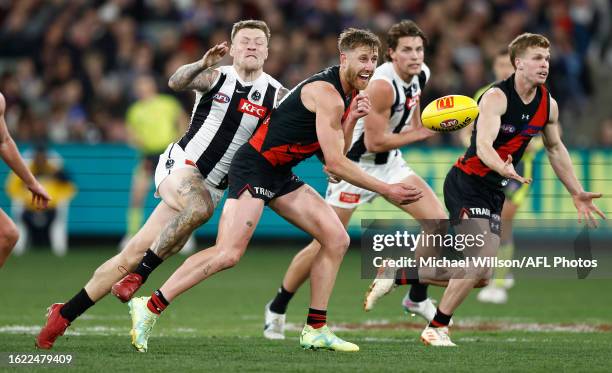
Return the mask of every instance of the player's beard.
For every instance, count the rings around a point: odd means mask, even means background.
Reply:
[[[347,75],[348,79],[347,79],[353,87],[355,89],[359,90],[363,90],[367,87],[369,80],[364,80],[359,77],[360,72],[361,73],[365,71],[363,70],[359,71],[355,69],[349,68],[347,71]]]

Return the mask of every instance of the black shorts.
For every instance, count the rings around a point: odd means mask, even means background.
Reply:
[[[466,174],[456,167],[452,167],[446,177],[443,190],[445,204],[449,212],[449,217],[452,224],[458,224],[463,217],[474,218],[481,218],[489,220],[491,227],[491,232],[499,235],[501,228],[501,212],[503,207],[505,196],[502,190],[493,188],[480,181],[476,177]]]
[[[273,199],[287,194],[301,187],[305,183],[290,171],[273,167],[270,163],[247,142],[238,149],[232,161],[229,171],[229,188],[227,198],[234,199],[240,198],[238,197],[247,190],[253,197],[261,199],[267,204]]]

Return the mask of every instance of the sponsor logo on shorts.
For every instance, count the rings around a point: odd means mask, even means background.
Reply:
[[[470,215],[477,216],[491,216],[490,210],[486,208],[469,208],[470,212]]]
[[[491,231],[494,233],[499,234],[501,230],[501,216],[497,214],[492,214],[491,216],[490,225]]]
[[[230,100],[229,96],[225,95],[224,93],[218,92],[213,96],[213,100],[220,103],[229,103],[230,101]]]
[[[255,116],[259,118],[264,118],[266,114],[267,110],[268,109],[264,107],[253,103],[243,98],[243,99],[240,100],[238,107],[238,111],[243,112],[243,113]]]
[[[349,203],[358,203],[360,199],[360,194],[349,193],[345,192],[341,192],[339,198],[340,202]]]
[[[265,196],[269,198],[273,198],[275,194],[276,193],[274,193],[267,189],[262,187],[253,187],[254,190],[256,194]]]
[[[436,101],[436,106],[437,110],[440,110],[449,109],[454,107],[454,97],[444,97],[437,100]]]

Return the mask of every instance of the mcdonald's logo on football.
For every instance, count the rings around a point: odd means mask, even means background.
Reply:
[[[450,96],[451,97],[443,97],[437,100],[436,101],[436,106],[437,110],[442,110],[452,108],[454,107],[454,97]]]

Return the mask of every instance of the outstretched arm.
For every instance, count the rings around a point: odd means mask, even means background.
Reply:
[[[305,86],[302,90],[302,99],[310,104],[305,106],[316,113],[316,127],[317,135],[329,172],[356,186],[376,192],[399,204],[411,203],[421,198],[421,191],[405,184],[397,184],[389,185],[367,174],[356,164],[344,156],[344,134],[341,124],[341,120],[344,110],[344,105],[340,97],[331,84],[324,82],[314,82]]]
[[[512,158],[510,154],[506,160],[502,160],[499,155],[493,147],[493,144],[499,132],[501,124],[501,117],[506,110],[507,106],[507,101],[503,92],[498,89],[491,89],[484,94],[479,105],[480,112],[477,124],[476,148],[479,159],[490,168],[505,178],[511,178],[523,183],[530,183],[531,179],[524,178],[516,172],[512,163]]]
[[[199,61],[181,66],[170,78],[168,83],[169,87],[175,91],[190,90],[194,89],[199,91],[208,92],[219,73],[210,68],[215,65],[221,60],[228,50],[227,42],[223,42],[209,49],[203,57]]]
[[[592,199],[601,197],[602,193],[593,193],[585,191],[577,178],[567,149],[561,140],[560,135],[559,114],[557,102],[551,98],[551,111],[549,121],[545,127],[543,133],[543,140],[546,151],[552,167],[555,173],[572,196],[575,205],[578,212],[579,221],[581,222],[583,218],[588,220],[591,224],[596,225],[593,213],[597,214],[604,219],[606,218],[602,211],[598,207],[593,204]]]
[[[9,133],[7,127],[4,116],[6,105],[4,96],[0,93],[0,156],[15,173],[24,183],[32,193],[32,201],[38,208],[46,208],[48,202],[50,198],[46,191],[37,181],[25,163],[20,154],[15,143]]]

